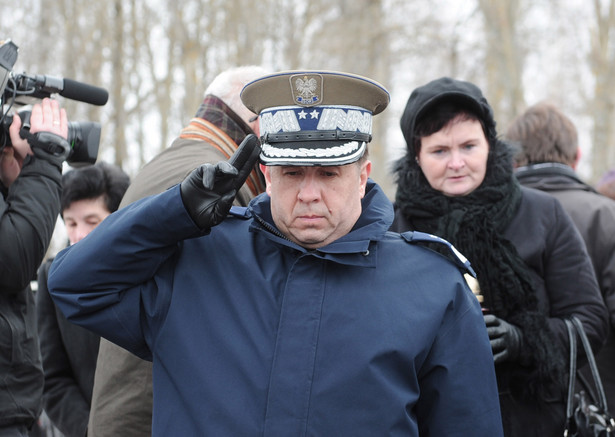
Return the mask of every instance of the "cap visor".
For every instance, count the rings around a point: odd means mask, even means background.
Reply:
[[[315,142],[294,142],[272,143],[263,143],[260,158],[262,163],[266,165],[297,166],[336,166],[349,164],[358,161],[364,154],[366,147],[366,142],[358,141],[352,141],[348,142],[340,141],[319,141]]]

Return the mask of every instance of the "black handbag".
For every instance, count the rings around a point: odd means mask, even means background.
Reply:
[[[575,316],[565,320],[570,342],[570,368],[568,394],[566,411],[567,419],[564,437],[615,437],[615,421],[612,415],[608,412],[606,398],[591,347],[581,323]],[[586,353],[597,394],[597,404],[592,398],[591,394],[583,390],[575,394],[575,383],[577,370],[576,366],[577,346],[576,339],[578,333]]]

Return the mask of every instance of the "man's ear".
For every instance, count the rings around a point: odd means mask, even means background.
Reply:
[[[581,148],[577,146],[577,150],[575,156],[574,161],[571,165],[571,166],[575,171],[581,159]]]
[[[271,176],[269,167],[263,164],[259,164],[259,167],[264,176],[266,184],[266,193],[271,196]]]
[[[361,164],[360,173],[360,190],[361,198],[363,198],[365,194],[366,186],[367,181],[371,172],[372,165],[371,161],[367,160],[365,162]]]

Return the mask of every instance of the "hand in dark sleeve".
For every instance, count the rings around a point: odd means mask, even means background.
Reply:
[[[489,314],[484,316],[486,326],[494,358],[494,363],[500,363],[506,361],[511,361],[517,359],[522,346],[523,338],[521,330],[517,327],[493,315]]]
[[[3,244],[0,248],[0,290],[15,293],[24,289],[34,277],[48,247],[60,208],[62,158],[30,144],[21,134],[37,139],[46,147],[61,143],[67,146],[68,121],[65,110],[60,108],[57,102],[44,98],[41,103],[33,106],[30,119],[30,132],[23,128],[20,117],[15,115],[9,129],[12,147],[6,147],[0,160],[0,179],[7,188],[6,199],[0,199],[0,240]]]
[[[223,221],[230,209],[236,194],[247,178],[257,161],[260,151],[259,139],[254,135],[248,135],[241,144],[229,161],[223,161],[216,164],[204,164],[197,168],[181,183],[180,188],[183,203],[190,216],[198,227],[203,230],[207,230]]]

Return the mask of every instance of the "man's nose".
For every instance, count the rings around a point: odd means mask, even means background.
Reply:
[[[306,175],[303,179],[301,183],[298,195],[299,199],[303,202],[312,202],[318,200],[320,197],[320,187],[318,182],[316,178],[312,175]]]

